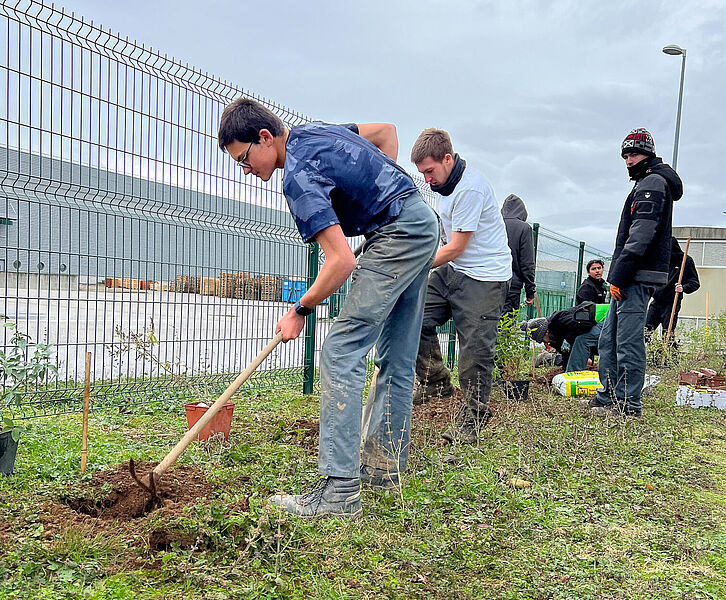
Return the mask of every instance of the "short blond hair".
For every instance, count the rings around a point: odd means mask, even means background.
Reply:
[[[437,161],[442,161],[447,153],[453,156],[453,146],[448,132],[440,129],[432,128],[427,128],[422,131],[413,145],[411,153],[411,162],[417,164],[429,157]]]

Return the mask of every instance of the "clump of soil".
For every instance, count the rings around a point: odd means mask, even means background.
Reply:
[[[106,471],[94,473],[90,480],[71,484],[60,502],[48,502],[41,504],[39,514],[44,527],[44,537],[47,541],[67,529],[86,532],[90,536],[102,534],[119,537],[134,545],[139,544],[151,550],[167,549],[175,542],[184,547],[200,546],[200,540],[194,535],[163,524],[185,514],[185,508],[210,501],[215,497],[214,489],[207,481],[201,470],[191,465],[178,465],[166,472],[159,482],[157,491],[163,502],[162,507],[153,509],[150,496],[134,482],[128,470],[128,464],[124,463]],[[142,478],[152,471],[156,463],[137,463],[137,474]],[[235,510],[250,506],[244,501]]]
[[[544,385],[548,387],[552,384],[552,380],[555,376],[564,372],[564,367],[558,366],[550,369],[543,374],[537,376],[535,382]]]

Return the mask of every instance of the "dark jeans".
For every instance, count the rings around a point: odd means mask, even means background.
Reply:
[[[646,327],[649,331],[653,331],[657,329],[660,324],[664,336],[667,332],[672,308],[672,300],[668,303],[660,303],[655,300],[649,305],[646,321]],[[675,330],[681,303],[681,298],[679,298],[674,315],[671,332]]]
[[[641,396],[645,375],[646,357],[644,332],[647,305],[654,290],[654,286],[635,283],[621,289],[625,297],[622,301],[611,300],[611,305],[603,326],[598,345],[599,361],[599,378],[603,388],[597,394],[597,401],[604,406],[617,403],[627,412],[641,413],[642,405]]]
[[[450,381],[450,371],[444,366],[436,327],[453,318],[459,341],[459,380],[470,416],[474,418],[488,413],[488,403],[490,392],[498,323],[509,286],[509,281],[500,282],[478,281],[454,270],[450,265],[446,264],[431,272],[429,279],[416,367],[416,374],[420,382],[432,385]]]
[[[566,371],[569,372],[585,370],[587,367],[587,362],[591,355],[591,348],[597,348],[600,335],[603,328],[604,322],[596,323],[590,331],[582,334],[575,339],[567,362]]]

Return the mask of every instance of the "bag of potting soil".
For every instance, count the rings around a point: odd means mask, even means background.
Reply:
[[[595,395],[598,389],[602,387],[600,383],[599,376],[596,371],[577,371],[558,374],[552,380],[552,387],[559,393],[564,396],[586,396]],[[654,387],[659,384],[661,380],[660,376],[646,374],[644,378],[644,385],[641,394],[646,395],[651,392]]]
[[[597,371],[577,371],[563,373],[556,375],[552,380],[552,387],[559,393],[564,396],[595,395],[597,389],[601,387]]]

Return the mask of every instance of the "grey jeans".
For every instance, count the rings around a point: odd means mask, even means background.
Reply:
[[[597,394],[597,401],[603,405],[618,404],[627,412],[640,413],[642,408],[641,393],[644,384],[646,361],[644,330],[647,306],[654,290],[654,286],[634,283],[623,288],[624,299],[620,301],[611,300],[610,309],[605,319],[598,346],[599,362],[599,378],[603,388]]]
[[[350,289],[340,314],[331,327],[322,347],[320,359],[321,403],[318,471],[323,475],[350,478],[359,476],[361,463],[395,472],[405,470],[410,432],[412,394],[416,351],[421,325],[427,277],[437,249],[439,234],[437,216],[417,192],[407,199],[397,220],[381,227],[367,240],[352,276]],[[360,448],[362,401],[366,369],[366,356],[375,344],[377,348],[376,361],[379,371],[362,457]]]
[[[450,381],[450,373],[443,363],[439,340],[435,328],[453,318],[459,340],[459,380],[470,416],[476,419],[480,415],[488,414],[488,402],[491,389],[498,321],[509,289],[509,282],[478,281],[458,272],[451,265],[445,264],[433,271],[429,278],[423,322],[416,366],[416,374],[419,380],[429,385]]]

